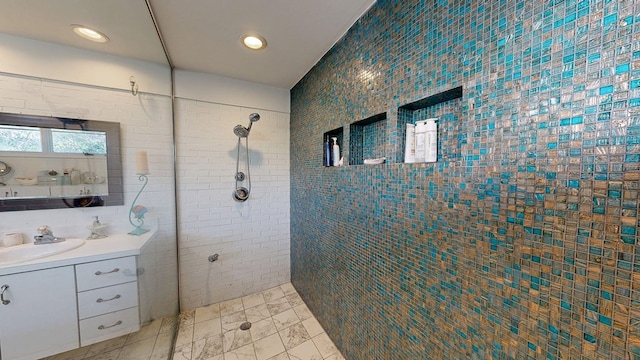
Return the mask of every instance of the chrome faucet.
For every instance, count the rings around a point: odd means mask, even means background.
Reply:
[[[63,238],[59,238],[54,236],[51,230],[48,225],[39,226],[37,230],[40,235],[33,236],[35,240],[34,245],[55,243],[62,242],[66,240]]]

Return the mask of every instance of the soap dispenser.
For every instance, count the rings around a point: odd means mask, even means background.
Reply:
[[[107,237],[106,233],[105,232],[107,225],[105,224],[100,223],[98,216],[93,216],[94,220],[91,226],[87,227],[91,231],[91,235],[86,239],[88,240],[97,239],[101,239]]]
[[[335,166],[340,166],[340,148],[337,141],[337,137],[332,137],[333,144],[332,149],[332,165]]]

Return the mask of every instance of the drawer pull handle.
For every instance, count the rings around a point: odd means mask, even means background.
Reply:
[[[4,295],[5,291],[9,288],[9,285],[5,285],[7,284],[3,285],[2,286],[0,289],[1,290],[0,295],[0,299],[2,303],[2,305],[8,305],[10,302],[10,300],[8,300],[4,299]]]
[[[108,272],[96,271],[95,274],[96,275],[98,276],[103,275],[114,273],[116,273],[120,271],[120,269],[118,268],[114,268],[113,270]]]
[[[117,321],[117,322],[110,326],[101,325],[97,328],[100,330],[103,330],[111,328],[122,324],[122,321]]]
[[[105,299],[99,298],[95,301],[98,303],[100,303],[115,300],[121,298],[121,295],[118,294],[113,297],[109,299]]]

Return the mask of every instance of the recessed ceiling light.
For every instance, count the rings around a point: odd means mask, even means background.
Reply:
[[[98,31],[83,25],[71,25],[75,33],[80,36],[86,39],[96,42],[101,43],[105,43],[109,41],[109,38],[104,34]]]
[[[261,36],[257,34],[244,34],[241,39],[243,44],[243,45],[250,49],[255,50],[259,50],[264,49],[267,45],[266,40]]]

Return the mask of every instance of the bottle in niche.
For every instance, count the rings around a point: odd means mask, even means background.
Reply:
[[[404,161],[406,163],[415,163],[415,124],[406,124],[405,148],[405,152]]]
[[[437,123],[436,125],[437,118],[432,118],[425,120],[425,162],[437,162],[437,145],[438,141],[437,136]]]
[[[337,141],[337,137],[332,137],[333,144],[332,147],[332,165],[335,166],[339,166],[340,158],[340,148]]]
[[[417,121],[415,128],[415,162],[420,163],[425,161],[426,129],[426,121]]]
[[[325,167],[332,166],[331,149],[331,147],[328,136],[325,140],[324,144],[323,153],[323,164]]]

